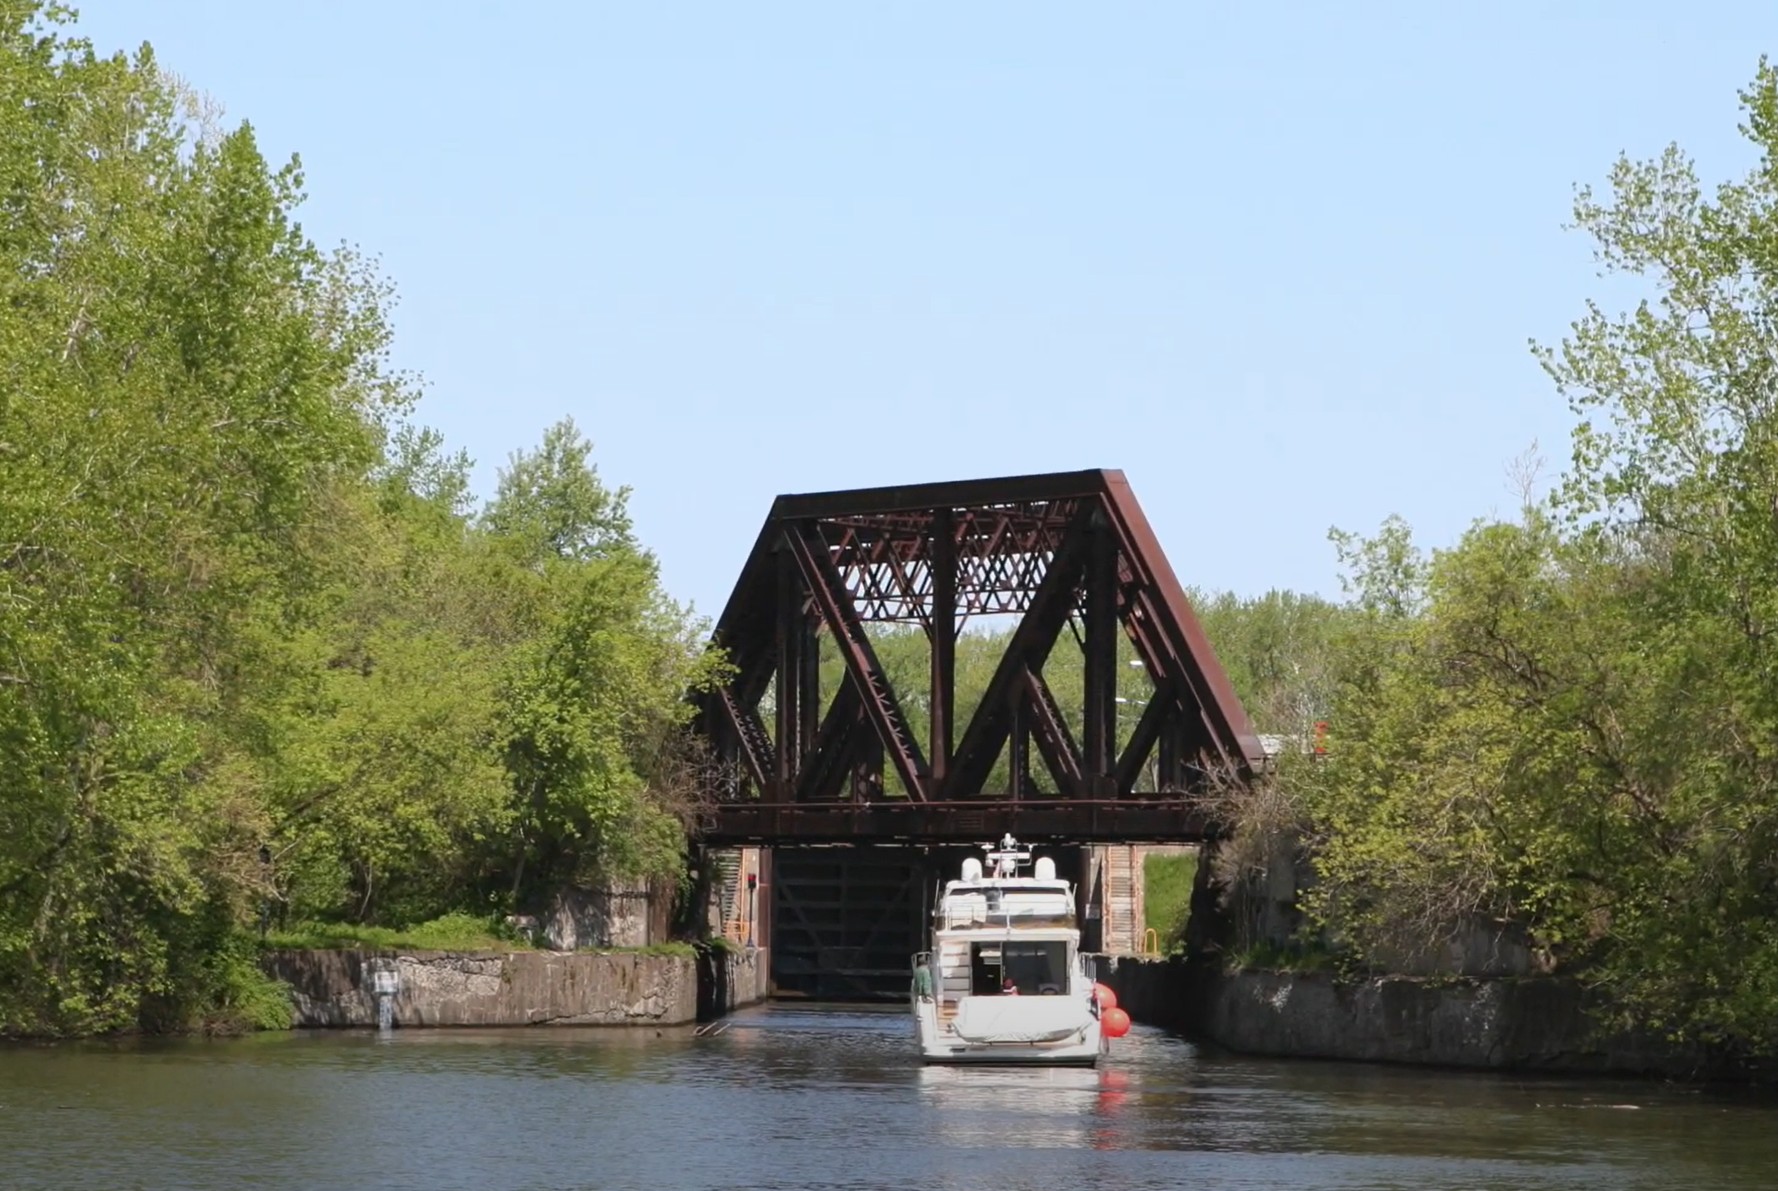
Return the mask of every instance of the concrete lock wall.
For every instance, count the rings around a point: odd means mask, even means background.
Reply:
[[[715,949],[700,956],[534,952],[476,953],[413,951],[385,954],[359,950],[300,950],[267,953],[261,964],[268,974],[291,985],[296,1027],[363,1027],[378,1023],[371,973],[380,967],[395,972],[400,987],[393,999],[394,1023],[401,1027],[559,1025],[681,1025],[765,999],[770,960],[763,951],[724,952]]]
[[[1280,1057],[1319,1058],[1510,1070],[1769,1080],[1778,1072],[1770,1060],[1753,1060],[1672,1043],[1655,1033],[1604,1028],[1586,991],[1573,981],[1547,977],[1425,980],[1404,976],[1342,982],[1329,975],[1262,971],[1222,972],[1186,961],[1104,957],[1097,970],[1135,1020],[1175,1029],[1235,1052]]]

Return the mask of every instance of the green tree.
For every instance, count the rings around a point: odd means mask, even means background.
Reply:
[[[547,559],[583,562],[638,549],[627,507],[629,488],[609,489],[603,484],[591,459],[591,447],[570,419],[565,418],[548,428],[537,450],[515,454],[501,474],[496,496],[483,513],[481,523],[488,532],[506,542],[528,562],[538,565]]]
[[[269,166],[246,125],[224,129],[143,51],[105,59],[72,33],[65,9],[12,5],[0,19],[0,547],[0,1034],[176,1028],[265,1017],[243,931],[267,905],[288,916],[395,924],[509,905],[515,887],[614,872],[670,875],[679,863],[681,805],[694,793],[681,753],[685,690],[710,669],[696,625],[666,597],[618,492],[600,485],[587,445],[568,421],[513,463],[488,509],[472,510],[466,458],[408,419],[417,390],[388,366],[390,288],[350,252],[318,253],[293,220],[303,184],[298,164]]]
[[[1547,508],[1528,508],[1521,524],[1477,524],[1457,546],[1419,565],[1399,525],[1370,540],[1339,538],[1367,625],[1338,657],[1332,762],[1303,777],[1298,789],[1313,825],[1321,922],[1372,963],[1396,962],[1402,939],[1427,943],[1477,917],[1518,921],[1553,959],[1606,988],[1625,1017],[1694,1036],[1768,1047],[1778,1040],[1778,683],[1770,641],[1778,551],[1778,415],[1772,396],[1778,345],[1769,315],[1778,279],[1778,80],[1765,62],[1742,100],[1759,162],[1745,178],[1706,194],[1677,148],[1650,162],[1619,161],[1604,200],[1583,189],[1575,213],[1607,270],[1634,275],[1652,296],[1624,315],[1590,306],[1565,342],[1537,353],[1579,417],[1572,465]]]
[[[171,1022],[225,994],[227,940],[257,880],[256,844],[267,819],[248,761],[225,727],[259,680],[249,646],[311,580],[305,543],[331,510],[331,484],[375,459],[381,421],[406,395],[374,366],[384,335],[379,298],[347,261],[317,255],[287,218],[301,186],[295,166],[270,170],[246,127],[198,144],[176,118],[177,95],[148,52],[106,59],[63,31],[65,12],[12,5],[0,20],[0,173],[9,199],[0,208],[0,280],[8,313],[0,332],[0,649],[6,696],[0,710],[0,1030],[79,1031]]]
[[[676,878],[683,866],[685,788],[670,788],[671,757],[692,709],[682,696],[714,673],[720,659],[701,657],[698,627],[661,589],[656,561],[633,538],[625,489],[606,489],[590,460],[590,448],[567,420],[548,429],[538,450],[515,455],[480,523],[493,542],[523,570],[513,583],[523,638],[505,661],[500,694],[504,756],[517,797],[509,867],[512,894],[517,899],[570,882],[618,878]]]
[[[1745,135],[1759,157],[1747,175],[1706,194],[1690,161],[1674,147],[1653,161],[1616,163],[1605,201],[1583,189],[1576,202],[1576,221],[1593,239],[1603,268],[1639,279],[1653,298],[1618,316],[1591,305],[1559,349],[1540,349],[1540,358],[1579,416],[1573,466],[1558,503],[1577,533],[1620,558],[1635,654],[1626,660],[1643,713],[1600,726],[1616,765],[1619,796],[1643,825],[1644,857],[1635,887],[1623,890],[1601,916],[1612,975],[1649,1013],[1708,1031],[1778,1039],[1778,759],[1778,676],[1771,638],[1778,608],[1778,406],[1773,399],[1778,337],[1770,317],[1778,290],[1778,74],[1764,59],[1742,97]]]
[[[1285,591],[1271,591],[1257,597],[1243,598],[1230,593],[1191,593],[1196,613],[1243,706],[1259,731],[1286,735],[1308,742],[1316,723],[1330,715],[1334,677],[1331,666],[1337,644],[1359,613],[1323,599]]]

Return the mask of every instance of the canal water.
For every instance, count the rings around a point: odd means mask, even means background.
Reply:
[[[0,1188],[21,1188],[611,1189],[788,1188],[1040,1189],[1409,1188],[1770,1188],[1778,1184],[1778,1106],[1770,1098],[1638,1082],[1508,1077],[1357,1065],[1244,1059],[1205,1052],[1167,1033],[1138,1027],[1097,1071],[921,1068],[913,1059],[911,1025],[904,1010],[776,1004],[738,1013],[710,1036],[681,1029],[329,1032],[200,1041],[0,1048]]]

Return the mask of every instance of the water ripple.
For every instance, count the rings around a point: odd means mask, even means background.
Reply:
[[[1641,1084],[1519,1079],[1342,1064],[1266,1062],[1210,1055],[1167,1033],[1137,1028],[1099,1069],[923,1068],[913,1060],[911,1024],[904,1012],[787,1003],[738,1013],[721,1032],[700,1038],[691,1028],[400,1031],[386,1040],[364,1032],[318,1032],[246,1039],[0,1049],[0,1184],[10,1188],[449,1188],[504,1189],[879,1188],[1239,1188],[1766,1188],[1778,1163],[1778,1120],[1770,1101]]]

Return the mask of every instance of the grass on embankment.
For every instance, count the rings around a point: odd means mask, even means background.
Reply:
[[[1183,948],[1198,858],[1196,850],[1174,854],[1149,854],[1143,863],[1145,925],[1158,933],[1160,954],[1173,954]]]
[[[505,951],[530,948],[530,944],[514,935],[498,933],[493,920],[464,913],[452,913],[433,920],[404,928],[377,927],[344,923],[297,923],[285,929],[268,931],[261,945],[275,949],[398,949],[455,951]]]

